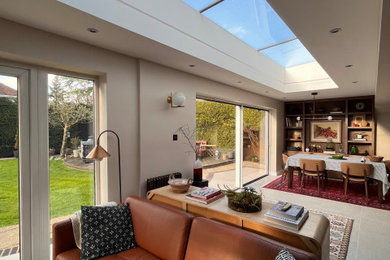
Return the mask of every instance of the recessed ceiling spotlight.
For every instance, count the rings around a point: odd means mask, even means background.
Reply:
[[[329,32],[333,34],[340,32],[342,29],[340,28],[334,28],[329,31]]]
[[[87,28],[87,32],[88,31],[92,33],[98,33],[99,31],[95,28]]]
[[[352,64],[348,64],[344,66],[347,68],[349,68],[353,66]]]
[[[268,89],[267,91],[266,89],[265,93],[269,93]]]
[[[238,85],[239,84],[243,83],[241,81],[237,81]]]
[[[191,64],[188,66],[192,68],[196,66],[197,65]]]
[[[351,83],[355,83],[354,84],[358,83],[358,81],[354,81]]]

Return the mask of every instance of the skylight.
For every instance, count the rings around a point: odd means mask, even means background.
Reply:
[[[285,68],[316,61],[294,34],[265,0],[226,0],[222,1],[210,0],[182,0],[186,3],[198,11],[205,10],[202,14],[255,49],[259,51]],[[211,5],[215,2],[220,2],[212,7]],[[209,6],[211,6],[209,9],[203,10]]]

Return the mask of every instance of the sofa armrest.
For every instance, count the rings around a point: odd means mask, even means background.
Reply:
[[[53,250],[53,260],[55,260],[58,254],[73,249],[77,247],[75,243],[74,238],[72,224],[70,219],[69,219],[56,223],[52,224]]]

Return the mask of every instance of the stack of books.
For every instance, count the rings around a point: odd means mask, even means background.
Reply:
[[[208,204],[224,196],[221,191],[221,190],[214,188],[208,187],[205,187],[198,189],[186,195],[185,197],[190,200],[205,204]]]
[[[300,229],[308,217],[308,210],[301,206],[297,205],[293,205],[285,202],[280,201],[275,204],[272,208],[265,213],[266,220],[270,222],[284,226],[290,227],[296,230]]]

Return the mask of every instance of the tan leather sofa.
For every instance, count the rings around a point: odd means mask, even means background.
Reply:
[[[312,254],[247,231],[221,223],[200,217],[195,217],[182,211],[151,201],[135,197],[128,197],[126,201],[130,206],[137,247],[117,254],[103,257],[98,259],[107,260],[114,259],[118,260],[133,259],[141,260],[162,259],[170,260],[227,259],[274,259],[282,248],[287,248],[296,259],[316,259],[316,257]],[[74,241],[71,220],[66,220],[53,225],[53,259],[60,260],[80,259],[80,252]]]

